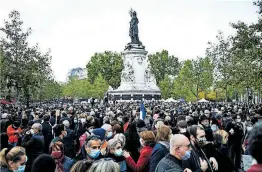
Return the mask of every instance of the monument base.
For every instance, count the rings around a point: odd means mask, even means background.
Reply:
[[[160,100],[161,98],[161,92],[157,90],[110,90],[112,91],[108,91],[108,93],[111,97],[113,96],[115,101],[136,101],[153,100]]]
[[[154,77],[150,73],[147,68],[148,68],[147,57],[146,58],[147,52],[142,44],[131,44],[130,42],[122,53],[124,64],[124,69],[121,76],[121,83],[119,87],[115,90],[108,90],[108,94],[112,97],[113,95],[114,100],[123,101],[130,101],[135,100],[133,101],[152,100],[159,100],[160,98],[161,92],[159,88],[156,84]]]

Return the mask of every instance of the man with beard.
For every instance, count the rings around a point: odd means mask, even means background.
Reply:
[[[191,147],[192,147],[190,159],[182,161],[183,166],[184,170],[186,168],[191,169],[191,170],[196,172],[200,172],[204,171],[213,172],[213,170],[217,170],[218,169],[218,165],[216,159],[212,157],[209,160],[202,149],[206,142],[205,131],[200,126],[194,125],[190,127],[189,126],[188,130],[190,137]]]

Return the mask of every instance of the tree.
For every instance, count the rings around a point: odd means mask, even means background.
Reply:
[[[233,38],[229,37],[225,39],[223,34],[220,30],[217,36],[216,36],[218,43],[214,43],[208,42],[209,46],[207,49],[207,56],[211,58],[212,63],[214,67],[215,86],[224,89],[226,94],[226,100],[227,102],[228,94],[228,86],[233,84],[234,70],[234,62],[235,62],[231,51],[232,43],[232,39]]]
[[[175,80],[174,83],[174,87],[173,94],[177,97],[181,98],[182,97],[189,101],[189,100],[192,101],[192,94],[198,101],[199,97],[199,93],[203,91],[204,92],[208,91],[208,89],[212,86],[213,80],[213,66],[211,63],[210,59],[207,57],[203,58],[199,58],[196,60],[186,60],[183,65],[178,76]]]
[[[194,94],[197,100],[199,99],[198,96],[201,91],[207,91],[207,89],[211,87],[213,83],[213,66],[209,58],[207,57],[203,58],[198,58],[197,60],[193,60],[193,64],[192,62],[193,67],[193,71],[191,72],[193,76],[193,80],[194,86],[195,87],[191,88],[192,93]]]
[[[33,94],[38,91],[41,85],[41,81],[44,79],[48,79],[51,74],[51,69],[50,67],[51,57],[48,51],[46,54],[41,54],[37,44],[36,46],[29,47],[27,39],[31,32],[31,27],[24,33],[22,28],[23,22],[20,18],[20,13],[17,11],[12,11],[9,15],[9,19],[4,21],[4,27],[0,29],[5,35],[5,37],[2,37],[0,42],[3,53],[4,58],[3,63],[7,70],[3,74],[3,79],[9,82],[7,84],[9,88],[9,91],[12,86],[16,91],[16,97],[19,101],[21,93],[26,100],[27,105],[29,105],[30,99]]]
[[[180,64],[177,57],[173,56],[174,55],[170,56],[169,55],[167,50],[163,50],[162,52],[157,52],[154,54],[148,56],[149,66],[150,66],[150,70],[154,75],[156,79],[157,84],[159,85],[161,81],[165,78],[165,75],[170,75],[176,77],[174,76],[178,75],[180,67]]]
[[[59,98],[62,96],[62,88],[61,84],[60,84],[54,80],[52,79],[47,81],[46,81],[43,86],[41,95],[41,99],[39,100],[47,100]]]
[[[106,81],[103,77],[102,74],[99,73],[97,78],[95,80],[93,86],[92,84],[93,89],[92,91],[92,95],[94,98],[101,99],[103,98],[106,91],[108,90],[109,86]]]
[[[91,57],[91,59],[87,65],[86,68],[87,66],[88,77],[90,82],[93,83],[100,73],[107,83],[109,85],[114,89],[119,87],[121,82],[121,74],[124,67],[123,65],[123,61],[121,55],[115,52],[106,51],[103,53],[95,53],[95,55]]]
[[[161,80],[159,84],[159,85],[161,92],[161,97],[165,99],[166,99],[170,97],[171,97],[172,93],[172,82],[167,74],[166,76],[165,74],[164,80]]]
[[[174,84],[173,93],[173,94],[176,99],[180,98],[184,98],[188,101],[192,101],[192,97],[193,97],[192,91],[191,91],[194,86],[193,75],[193,65],[191,60],[187,60],[185,61],[184,61],[183,65],[180,71],[178,76],[175,80],[173,86]]]

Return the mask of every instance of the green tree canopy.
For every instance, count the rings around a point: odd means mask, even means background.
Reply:
[[[160,52],[157,52],[154,54],[148,56],[149,66],[150,66],[150,70],[154,75],[156,79],[157,84],[159,85],[161,81],[165,78],[165,75],[169,75],[174,76],[178,75],[180,68],[180,64],[177,57],[173,56],[173,55],[171,56],[169,55],[167,50],[164,50]]]
[[[43,54],[40,51],[37,45],[30,47],[28,44],[27,39],[31,32],[31,27],[25,33],[22,28],[23,22],[20,18],[20,13],[17,11],[12,11],[9,15],[8,19],[4,21],[4,27],[0,29],[4,34],[0,41],[1,48],[3,52],[3,57],[2,64],[4,69],[8,69],[2,73],[4,82],[5,81],[9,88],[15,88],[17,96],[16,97],[19,101],[19,95],[21,95],[26,99],[27,105],[29,105],[30,97],[39,89],[43,82],[43,80],[49,79],[52,72],[50,66],[51,59],[50,52]]]
[[[120,86],[121,78],[121,74],[124,67],[123,65],[123,61],[121,55],[115,52],[107,51],[103,52],[105,53],[95,53],[95,55],[91,57],[91,59],[87,65],[88,77],[91,83],[94,83],[95,79],[99,76],[99,72],[102,76],[106,81],[112,88],[117,88]]]

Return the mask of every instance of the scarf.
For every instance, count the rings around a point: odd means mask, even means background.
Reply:
[[[158,143],[162,144],[163,145],[168,149],[170,149],[170,143],[166,141],[159,141]]]
[[[61,155],[59,151],[55,151],[53,152],[52,152],[51,156],[55,159],[56,167],[56,168],[55,172],[63,172],[64,171],[63,166],[64,154]]]

